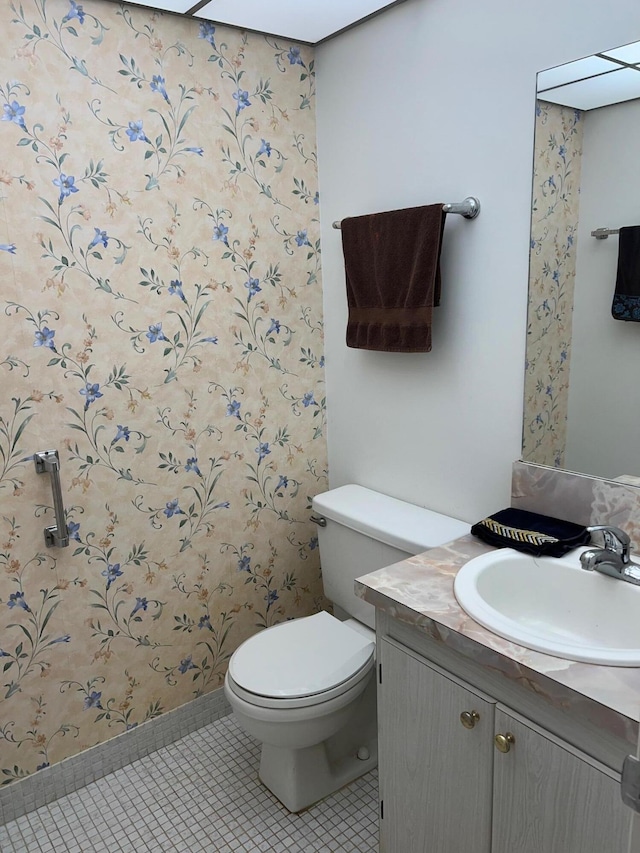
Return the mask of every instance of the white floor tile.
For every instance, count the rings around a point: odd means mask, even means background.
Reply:
[[[375,853],[378,849],[377,804],[377,774],[375,770],[300,815],[291,815],[257,780],[260,746],[240,730],[232,716],[224,717],[62,799],[0,827],[0,852],[5,853],[107,853],[147,853],[262,853]]]

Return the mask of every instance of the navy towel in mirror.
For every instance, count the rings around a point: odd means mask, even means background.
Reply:
[[[513,508],[508,508],[495,513],[472,526],[471,533],[494,547],[509,547],[536,556],[544,556],[559,557],[576,547],[589,543],[590,535],[585,526],[541,514]]]
[[[629,226],[620,228],[619,233],[619,250],[616,283],[612,309],[612,315],[615,319],[640,322],[640,226]]]

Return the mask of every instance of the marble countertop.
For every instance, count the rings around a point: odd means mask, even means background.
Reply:
[[[494,549],[470,534],[448,544],[410,558],[357,579],[355,585],[357,595],[396,619],[412,625],[484,666],[497,667],[503,675],[546,697],[551,703],[565,707],[568,701],[589,718],[631,743],[636,743],[640,716],[640,668],[603,666],[567,660],[528,649],[498,636],[474,621],[458,604],[453,591],[453,581],[460,568],[471,559]]]

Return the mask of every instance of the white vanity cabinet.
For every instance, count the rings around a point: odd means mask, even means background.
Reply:
[[[594,762],[590,757],[564,744],[557,738],[498,706],[495,717],[496,731],[513,735],[514,744],[506,755],[496,751],[494,758],[493,791],[493,828],[492,853],[604,853],[628,853],[630,813],[621,801],[619,776]]]
[[[378,658],[380,666],[378,690],[381,853],[628,853],[629,813],[620,799],[619,774],[485,693],[407,647],[379,633]]]
[[[378,660],[382,667],[382,683],[378,685],[379,767],[381,816],[380,824],[380,853],[463,853],[489,853],[491,840],[493,738],[494,704],[439,673],[412,654],[383,639],[378,648]],[[460,714],[467,712],[471,728],[465,728],[460,722]]]

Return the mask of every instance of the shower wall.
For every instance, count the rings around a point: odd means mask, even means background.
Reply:
[[[0,60],[0,377],[0,770],[4,785],[164,713],[221,685],[230,653],[248,636],[279,621],[313,612],[322,604],[316,533],[309,519],[310,498],[327,488],[313,50],[278,39],[98,0],[16,0],[0,7],[3,48]],[[35,474],[33,452],[58,449],[70,547],[46,548],[42,528],[54,524],[50,476]]]

